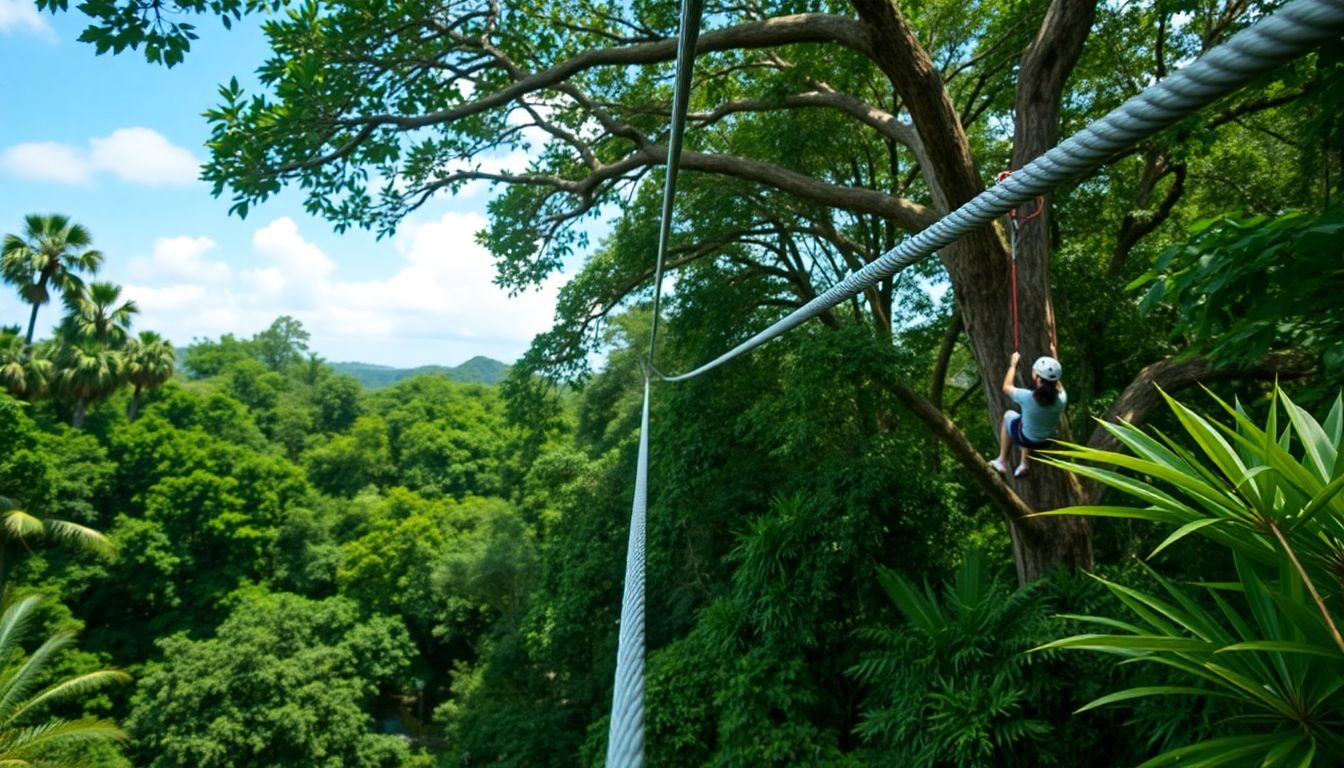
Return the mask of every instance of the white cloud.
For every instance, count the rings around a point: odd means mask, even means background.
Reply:
[[[157,315],[193,309],[208,297],[205,286],[190,284],[175,284],[162,287],[156,287],[137,285],[126,285],[123,290],[126,296],[135,301],[142,313]]]
[[[229,282],[232,275],[231,270],[227,263],[220,261],[209,261],[202,258],[207,252],[216,248],[217,244],[208,237],[184,237],[160,238],[155,241],[152,255],[148,258],[136,258],[131,261],[131,274],[140,279],[157,279],[170,278],[193,281],[205,284],[215,285]]]
[[[7,35],[17,32],[31,34],[52,42],[56,41],[56,34],[46,19],[40,13],[32,0],[0,0],[0,33]]]
[[[91,138],[87,149],[56,142],[33,142],[14,145],[0,152],[0,167],[11,175],[29,179],[70,184],[85,184],[101,173],[108,173],[125,182],[150,186],[186,186],[196,183],[199,163],[189,151],[173,144],[160,133],[144,127],[132,127],[117,130],[107,136]]]
[[[250,336],[284,313],[298,318],[312,334],[313,349],[340,359],[360,359],[397,364],[456,363],[479,353],[510,361],[523,351],[534,335],[549,328],[561,279],[557,275],[538,290],[512,299],[493,282],[495,271],[492,256],[473,239],[486,222],[480,215],[449,213],[431,221],[406,223],[388,247],[401,260],[388,259],[395,271],[383,279],[342,280],[336,263],[316,245],[304,238],[295,220],[281,217],[255,231],[251,244],[264,263],[256,268],[214,274],[216,282],[207,281],[211,263],[201,257],[216,245],[207,238],[176,237],[157,241],[154,256],[139,263],[140,275],[151,269],[164,285],[129,285],[126,292],[142,305],[141,327],[157,328],[181,343],[192,337],[232,333]]]
[[[23,178],[69,184],[85,184],[92,178],[92,169],[78,149],[56,142],[29,142],[6,147],[0,154],[0,166],[9,174]]]
[[[199,173],[198,162],[190,152],[173,144],[160,133],[144,127],[132,127],[117,130],[105,137],[90,139],[90,158],[94,167],[111,173],[124,181],[152,186],[186,186],[195,182]]]

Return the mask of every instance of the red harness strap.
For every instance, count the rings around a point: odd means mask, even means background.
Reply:
[[[1037,204],[1035,210],[1026,216],[1019,218],[1017,208],[1010,209],[1008,213],[1011,224],[1011,234],[1010,238],[1011,250],[1010,274],[1011,278],[1011,298],[1014,352],[1019,350],[1019,318],[1017,278],[1017,268],[1016,264],[1018,233],[1021,222],[1028,221],[1037,217],[1044,211],[1044,198],[1039,195],[1036,199]],[[996,181],[1001,182],[1011,175],[1011,171],[1003,171],[997,175]]]

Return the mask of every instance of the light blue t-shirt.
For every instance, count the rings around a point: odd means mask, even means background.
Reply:
[[[1020,407],[1022,415],[1022,436],[1033,442],[1044,442],[1053,438],[1057,431],[1067,403],[1066,393],[1060,389],[1056,402],[1048,407],[1041,406],[1033,397],[1031,390],[1013,387],[1010,397]]]

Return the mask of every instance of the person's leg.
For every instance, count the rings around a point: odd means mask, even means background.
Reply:
[[[989,463],[996,470],[1006,474],[1012,443],[1010,432],[1010,425],[1017,414],[1013,411],[1007,411],[1004,416],[1000,432],[1000,451],[998,456]]]
[[[1019,464],[1014,472],[1014,477],[1021,477],[1029,472],[1029,458],[1033,449],[1019,446],[1021,456]]]

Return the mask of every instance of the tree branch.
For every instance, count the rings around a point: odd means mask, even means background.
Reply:
[[[933,435],[948,448],[973,482],[985,492],[993,503],[1010,522],[1022,526],[1030,526],[1034,519],[1026,517],[1034,512],[1004,481],[1000,474],[994,471],[951,419],[908,386],[891,381],[883,380],[882,385],[917,417]]]
[[[343,119],[340,123],[347,126],[388,125],[404,130],[443,124],[503,106],[529,93],[555,86],[584,71],[600,67],[658,63],[675,59],[678,42],[674,37],[662,41],[619,47],[584,51],[546,70],[530,74],[519,72],[520,77],[514,83],[466,104],[422,115],[370,115]],[[870,42],[864,26],[851,19],[833,14],[796,14],[710,31],[698,37],[697,54],[715,51],[752,49],[803,43],[838,43],[866,55],[870,55]]]
[[[960,312],[954,308],[942,340],[933,372],[933,380],[931,388],[930,401],[933,407],[941,411],[942,407],[947,374],[951,356],[960,337],[963,325]]]

